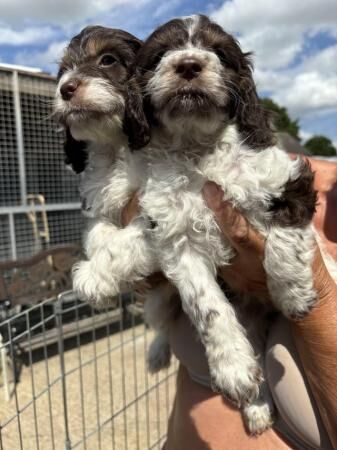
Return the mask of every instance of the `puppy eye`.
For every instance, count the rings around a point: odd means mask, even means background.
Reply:
[[[118,62],[116,58],[113,55],[109,54],[105,54],[100,58],[99,63],[100,66],[107,67],[112,65],[117,62]]]
[[[62,64],[59,68],[57,75],[57,80],[58,82],[67,70],[71,70],[65,66],[62,66]]]
[[[229,62],[227,57],[226,56],[225,52],[221,48],[218,48],[214,49],[215,52],[222,64],[228,64]]]
[[[163,51],[160,51],[154,56],[153,60],[153,64],[157,65],[161,60],[164,55],[165,55],[166,51],[167,50],[161,50]]]

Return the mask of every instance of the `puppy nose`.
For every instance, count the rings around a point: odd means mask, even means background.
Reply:
[[[181,60],[176,67],[176,73],[187,80],[191,80],[198,77],[201,71],[202,71],[202,67],[199,61],[193,58],[186,58],[182,60]]]
[[[73,80],[75,79],[71,80],[70,80],[62,84],[62,85],[60,88],[60,92],[63,99],[64,100],[69,100],[72,98],[80,83],[78,80]]]

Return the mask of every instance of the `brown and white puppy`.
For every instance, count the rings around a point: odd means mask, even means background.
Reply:
[[[193,323],[205,347],[213,386],[243,410],[247,426],[252,433],[262,432],[272,424],[272,403],[265,388],[261,389],[263,362],[263,356],[259,362],[256,354],[263,355],[263,344],[254,342],[247,328],[254,329],[257,336],[259,325],[250,319],[243,328],[232,305],[219,287],[216,278],[216,268],[230,263],[234,251],[219,230],[212,213],[204,203],[201,191],[206,180],[212,180],[222,187],[225,199],[237,207],[266,239],[264,266],[266,270],[269,289],[275,307],[288,317],[304,316],[315,304],[317,296],[313,284],[311,265],[314,252],[314,234],[310,224],[315,209],[316,193],[313,188],[313,175],[308,165],[300,160],[290,160],[286,153],[275,146],[274,136],[267,113],[262,108],[253,79],[250,55],[242,52],[236,40],[219,26],[204,16],[193,16],[186,18],[173,20],[160,27],[147,39],[137,55],[136,74],[132,80],[132,112],[128,120],[136,138],[142,135],[146,119],[151,125],[152,139],[148,147],[141,152],[148,160],[148,174],[139,200],[144,214],[149,216],[156,225],[152,231],[152,242],[162,270],[179,291],[183,308]],[[146,305],[148,320],[159,332],[149,354],[150,367],[165,367],[169,360],[168,321],[170,305],[151,298]],[[139,143],[131,136],[130,145],[137,149]]]
[[[199,125],[208,128],[206,124],[212,124],[207,134],[213,135],[217,126],[221,128],[224,123],[236,123],[241,136],[247,144],[255,148],[263,148],[275,144],[275,138],[270,126],[269,115],[261,106],[251,74],[252,70],[251,54],[242,52],[236,40],[219,26],[204,16],[194,16],[184,19],[175,19],[160,27],[152,34],[138,54],[137,63],[137,79],[141,87],[144,100],[145,112],[150,120],[155,118],[157,123],[172,131],[193,120],[193,126],[197,129]],[[143,124],[142,108],[132,108],[137,109],[139,116],[133,118]]]
[[[139,233],[137,222],[124,229],[119,229],[120,213],[130,196],[138,187],[137,170],[133,170],[127,142],[127,120],[125,108],[128,91],[128,81],[132,72],[135,57],[142,44],[140,40],[125,31],[97,26],[91,26],[84,29],[71,40],[60,63],[54,108],[54,114],[57,119],[66,129],[66,141],[65,145],[66,161],[78,173],[82,172],[80,187],[80,191],[84,213],[92,220],[84,242],[84,247],[88,261],[82,261],[74,267],[73,287],[80,297],[96,304],[106,304],[110,298],[120,292],[121,284],[124,280],[132,281],[139,278],[144,270],[150,271],[141,258],[135,262],[133,257],[134,245],[137,245]],[[142,240],[138,250],[146,256],[147,251]],[[142,143],[146,143],[148,139],[144,133]]]
[[[70,133],[66,134],[68,139],[72,137],[78,141],[107,143],[113,138],[113,143],[115,147],[125,142],[125,136],[122,132],[125,115],[125,100],[127,93],[127,83],[133,68],[135,56],[142,44],[140,40],[125,31],[97,26],[90,26],[85,28],[71,40],[60,63],[58,75],[58,86],[56,92],[54,106],[54,115],[59,122],[63,124]],[[68,158],[75,163],[79,155],[75,151],[72,156],[70,144],[67,153]],[[77,172],[84,165],[78,162],[79,166]],[[146,144],[147,136],[141,144]]]

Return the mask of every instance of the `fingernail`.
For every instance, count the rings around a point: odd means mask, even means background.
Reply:
[[[203,190],[203,194],[206,202],[210,209],[215,210],[213,211],[218,211],[221,209],[222,203],[222,192],[221,190],[215,183],[211,182],[207,182],[204,187]]]

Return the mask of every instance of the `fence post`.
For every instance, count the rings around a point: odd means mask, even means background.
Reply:
[[[10,394],[8,377],[7,364],[7,360],[6,362],[7,357],[6,353],[6,349],[3,343],[3,338],[0,332],[0,354],[1,358],[0,363],[0,369],[2,366],[2,370],[3,381],[5,396],[5,400],[7,403],[10,399]]]
[[[63,337],[62,314],[62,293],[58,298],[54,305],[54,310],[56,322],[56,326],[58,331],[58,351],[60,359],[61,384],[62,390],[63,404],[64,418],[65,440],[65,450],[71,450],[71,443],[69,434],[68,417],[67,399],[66,382],[65,363],[64,358],[64,342]]]
[[[21,201],[21,205],[26,205],[27,201],[26,173],[25,164],[24,146],[23,131],[22,119],[20,98],[20,94],[19,77],[18,72],[14,70],[12,74],[13,97],[14,103],[14,111],[15,117],[17,152],[19,169]]]

